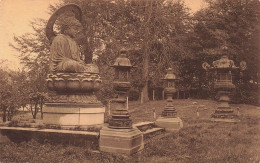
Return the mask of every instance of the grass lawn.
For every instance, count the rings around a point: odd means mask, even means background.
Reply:
[[[134,162],[138,161],[143,162],[205,162],[209,163],[214,162],[218,163],[231,162],[237,163],[260,162],[260,111],[259,107],[249,105],[237,104],[231,105],[237,113],[237,107],[240,107],[239,112],[241,121],[237,123],[211,122],[209,118],[217,104],[215,101],[203,100],[188,100],[174,100],[174,104],[178,112],[178,116],[183,120],[184,126],[178,133],[167,134],[162,138],[155,138],[145,145],[142,155],[138,157],[137,155],[130,157],[116,155],[95,151],[91,151],[86,148],[70,146],[45,144],[40,144],[34,141],[26,142],[18,144],[12,143],[2,143],[0,150],[0,162]],[[145,121],[153,121],[153,107],[158,117],[165,105],[165,101],[152,101],[141,105],[139,102],[129,102],[129,111],[134,123]],[[197,117],[197,108],[199,105],[199,117]]]

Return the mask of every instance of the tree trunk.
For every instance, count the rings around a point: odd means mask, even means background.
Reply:
[[[41,117],[42,120],[43,118],[43,113],[42,109],[43,105],[43,99],[41,97],[40,105]]]
[[[85,63],[89,64],[92,63],[93,55],[93,51],[91,51],[89,46],[86,46],[84,52],[85,59]]]
[[[37,105],[38,107],[38,103],[36,101],[35,106],[35,108],[33,116],[33,119],[36,119],[37,114],[38,110]]]
[[[164,93],[164,89],[162,92],[162,100],[165,100]]]
[[[143,104],[143,92],[141,90],[140,97],[140,103]]]
[[[3,122],[6,122],[6,109],[3,109]]]
[[[33,116],[33,105],[32,107],[33,103],[31,101],[30,103],[30,108],[32,116]]]
[[[10,107],[8,107],[7,114],[7,120],[10,121]]]
[[[153,88],[152,95],[152,99],[154,102],[155,98],[155,90]]]
[[[145,52],[147,54],[144,54],[144,59],[143,63],[144,61],[143,67],[144,83],[144,87],[142,89],[142,102],[146,102],[149,101],[148,92],[148,81],[149,77],[148,79],[149,71],[149,55]]]
[[[152,11],[152,1],[150,5],[149,4],[149,0],[146,1],[147,6],[146,10],[148,14],[147,17],[147,22],[145,23],[144,42],[144,46],[143,63],[143,69],[144,87],[142,89],[142,100],[140,101],[144,102],[149,101],[148,92],[149,70],[149,62],[150,58],[149,53],[149,45],[150,27],[150,22]]]

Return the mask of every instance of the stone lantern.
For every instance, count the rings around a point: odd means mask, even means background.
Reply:
[[[128,91],[131,87],[129,80],[129,73],[132,67],[133,67],[130,62],[130,61],[126,56],[126,50],[122,48],[120,56],[116,59],[116,60],[112,67],[115,69],[115,78],[113,84],[114,89],[118,95],[118,98],[113,100],[112,101],[114,105],[114,111],[112,111],[112,116],[109,120],[109,128],[132,128],[132,122],[126,106],[127,94]]]
[[[167,69],[167,73],[163,79],[161,80],[164,80],[166,84],[166,86],[164,90],[165,93],[167,98],[167,103],[160,117],[156,120],[155,124],[160,127],[165,128],[166,131],[173,131],[178,130],[183,127],[183,125],[182,120],[178,117],[177,116],[177,112],[175,108],[172,103],[173,99],[172,100],[173,94],[177,92],[175,85],[175,83],[178,79],[179,80],[173,72],[172,68]]]
[[[131,155],[140,151],[143,150],[144,145],[143,144],[143,135],[141,131],[135,127],[132,126],[132,121],[128,112],[126,105],[127,95],[127,91],[131,88],[129,80],[129,73],[132,67],[130,60],[126,56],[126,51],[127,50],[123,49],[120,51],[120,55],[112,66],[115,68],[115,78],[113,84],[113,86],[118,95],[118,97],[112,100],[112,115],[110,119],[109,118],[109,123],[107,127],[103,127],[100,131],[100,141],[99,145],[101,151]]]
[[[206,62],[202,65],[205,70],[209,70],[213,71],[216,75],[215,79],[214,80],[214,88],[217,92],[217,95],[219,103],[218,106],[215,111],[211,116],[211,119],[214,121],[235,122],[239,121],[238,117],[230,106],[229,104],[231,91],[235,89],[235,85],[233,83],[233,77],[235,74],[239,69],[239,67],[236,67],[233,60],[231,60],[225,55],[223,55],[220,59],[213,62],[213,66],[212,67],[207,63]],[[243,60],[240,65],[241,65],[241,70],[245,70],[246,68],[245,63]]]

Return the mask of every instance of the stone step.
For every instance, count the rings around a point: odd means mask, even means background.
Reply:
[[[138,128],[140,131],[144,132],[145,131],[153,128],[156,127],[154,122],[138,122],[140,123],[133,124],[133,126]]]
[[[154,122],[138,122],[140,123],[133,124],[133,126],[138,128],[143,134],[144,143],[147,143],[148,142],[155,137],[159,135],[160,135],[164,134],[165,130],[164,128],[160,128],[156,127],[156,126]]]
[[[163,134],[165,131],[165,129],[163,128],[151,128],[153,129],[149,129],[143,132],[143,135],[144,143],[146,143],[151,139],[156,136],[159,135]]]

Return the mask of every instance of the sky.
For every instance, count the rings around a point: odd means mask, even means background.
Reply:
[[[19,59],[19,52],[18,52],[10,47],[9,44],[13,42],[13,36],[20,36],[26,33],[33,31],[30,25],[30,21],[36,18],[42,18],[47,19],[51,16],[48,13],[48,8],[50,4],[55,5],[53,4],[59,3],[59,0],[0,0],[0,60],[7,60],[5,64],[9,69],[16,70],[21,67]],[[191,10],[191,12],[195,12],[204,6],[204,0],[184,0],[186,4]]]

